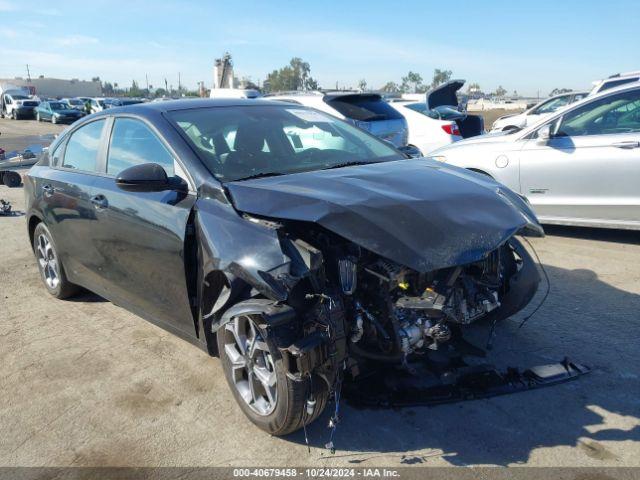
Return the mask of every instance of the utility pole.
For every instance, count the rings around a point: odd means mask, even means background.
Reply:
[[[179,71],[178,73],[178,93],[179,97],[181,93],[181,75]]]
[[[31,83],[31,79],[30,74],[29,64],[26,64],[27,74],[27,78],[29,83]]]
[[[170,97],[172,93],[168,92],[168,87],[167,80],[165,77],[164,81],[165,85],[165,90]]]
[[[148,74],[145,73],[146,84],[147,94],[148,96],[150,92],[149,90],[150,86],[149,88]]]

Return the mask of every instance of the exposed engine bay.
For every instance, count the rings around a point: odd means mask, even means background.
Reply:
[[[488,254],[482,261],[426,273],[420,273],[389,260],[380,257],[326,232],[315,232],[293,242],[296,248],[308,258],[317,257],[309,265],[310,287],[313,291],[305,294],[305,302],[315,301],[320,305],[326,305],[329,311],[340,310],[344,324],[346,351],[355,359],[402,363],[411,355],[420,355],[437,350],[451,340],[464,326],[499,312],[502,300],[508,292],[510,278],[521,269],[523,260],[509,243]],[[320,318],[313,312],[311,323]],[[321,247],[312,247],[310,241]]]

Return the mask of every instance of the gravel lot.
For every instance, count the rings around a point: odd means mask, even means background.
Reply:
[[[547,237],[533,242],[551,279],[552,291],[546,303],[524,328],[518,330],[518,317],[501,324],[490,360],[500,365],[528,366],[561,360],[565,356],[594,368],[592,373],[573,382],[532,392],[449,405],[398,410],[358,410],[345,406],[335,441],[337,450],[333,455],[322,448],[328,437],[327,414],[308,430],[312,451],[308,454],[301,431],[286,438],[269,437],[252,426],[235,406],[217,360],[136,316],[89,293],[70,302],[50,298],[41,284],[28,242],[24,216],[0,217],[0,466],[187,466],[206,465],[313,466],[492,465],[563,466],[640,466],[640,318],[640,233],[549,227]],[[21,143],[25,136],[61,131],[59,126],[0,120],[0,146]],[[0,186],[0,198],[12,201],[17,212],[23,210],[23,189]],[[486,326],[473,332],[477,344],[486,340]]]

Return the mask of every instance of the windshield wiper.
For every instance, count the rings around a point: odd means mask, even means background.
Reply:
[[[255,174],[244,177],[238,178],[231,181],[241,181],[254,179],[268,177],[285,175],[283,173],[277,172],[260,172]]]
[[[321,169],[323,170],[334,169],[346,167],[351,166],[365,165],[377,163],[381,163],[380,162],[374,161],[348,161],[350,162],[345,162],[333,165],[332,165]]]

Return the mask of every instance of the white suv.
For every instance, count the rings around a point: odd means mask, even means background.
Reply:
[[[335,92],[327,93],[315,92],[291,92],[278,94],[266,95],[267,100],[284,101],[315,108],[347,121],[368,132],[392,144],[398,149],[405,149],[408,144],[408,127],[406,119],[386,102],[377,94],[350,92]]]
[[[640,81],[640,71],[635,71],[633,72],[619,73],[611,76],[605,79],[593,82],[594,87],[592,89],[589,93],[590,96],[601,92],[605,90],[617,87],[629,83]]]

